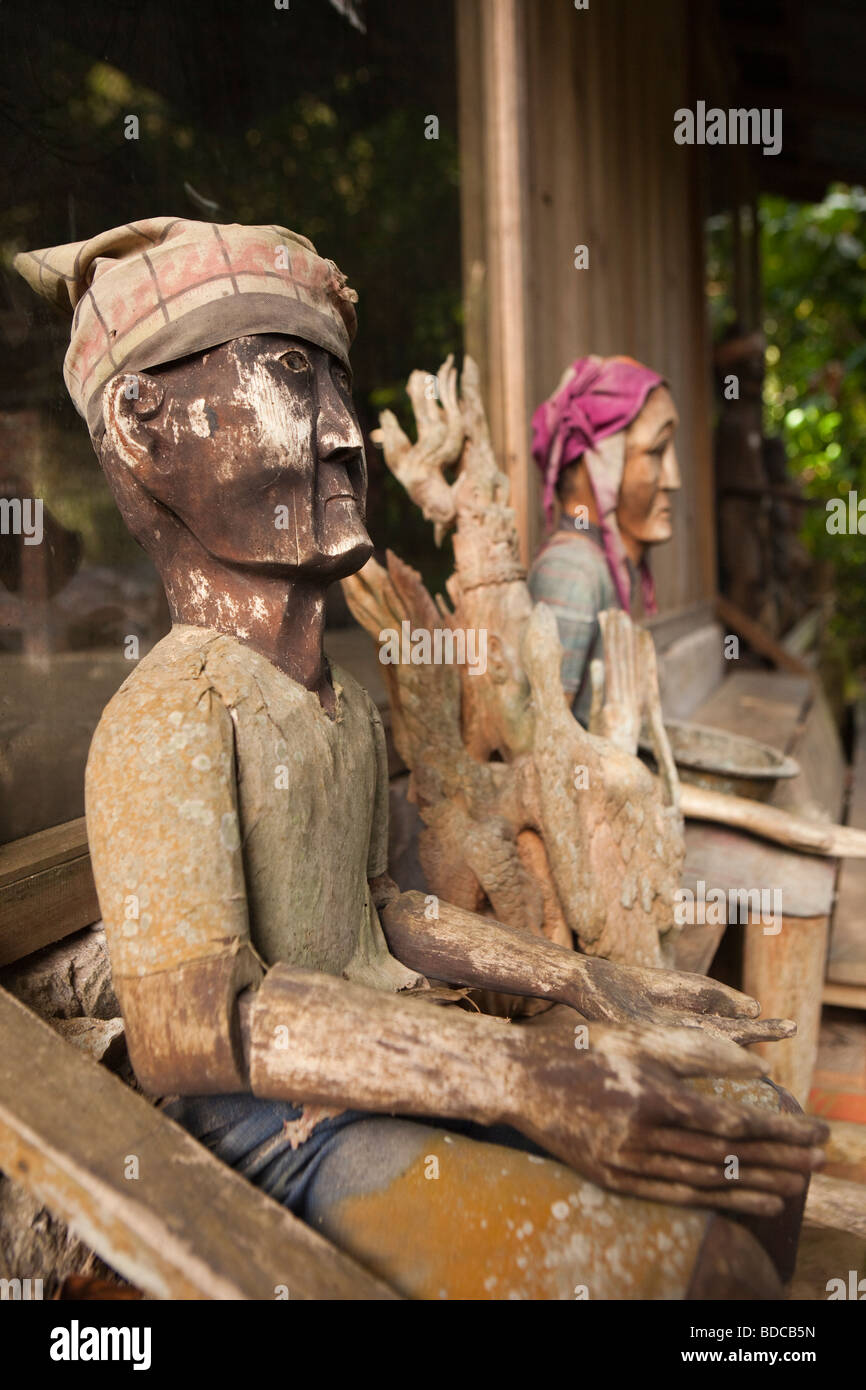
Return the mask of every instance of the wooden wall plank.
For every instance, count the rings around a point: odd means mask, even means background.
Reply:
[[[656,551],[653,559],[661,608],[678,607],[711,596],[715,586],[710,419],[710,365],[703,282],[703,225],[694,152],[673,142],[673,111],[687,102],[690,49],[688,12],[683,0],[661,0],[651,8],[610,0],[587,10],[524,4],[527,37],[528,229],[529,337],[533,345],[527,369],[528,414],[553,390],[567,364],[578,355],[624,353],[645,361],[668,376],[681,414],[679,449],[683,480],[674,541]],[[573,247],[583,242],[590,248],[590,270],[573,269]],[[523,494],[538,508],[538,490],[531,475]]]
[[[10,964],[99,920],[100,914],[89,854],[85,854],[0,887],[0,966]]]

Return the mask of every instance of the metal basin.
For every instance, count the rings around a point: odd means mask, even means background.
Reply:
[[[776,748],[749,738],[709,727],[678,720],[670,720],[665,722],[672,753],[682,781],[706,788],[762,801],[769,800],[778,780],[797,776],[800,771],[799,763]],[[654,766],[651,743],[644,729],[639,744],[640,755]]]

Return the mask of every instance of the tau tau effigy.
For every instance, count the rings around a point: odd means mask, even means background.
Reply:
[[[88,241],[17,258],[32,286],[74,312],[65,376],[125,521],[159,568],[175,624],[109,702],[94,738],[87,771],[87,818],[93,866],[133,1063],[140,1084],[208,1147],[407,1297],[651,1298],[778,1297],[779,1279],[766,1250],[794,1231],[824,1125],[784,1112],[743,1043],[791,1031],[756,1019],[755,1002],[700,977],[613,965],[440,902],[438,917],[387,879],[385,852],[387,785],[382,724],[366,692],[322,655],[325,587],[360,568],[372,551],[364,520],[366,470],[346,359],[355,329],[354,295],[334,265],[286,228],[223,226],[160,217],[118,228]],[[490,988],[558,1002],[557,1021],[513,1025],[460,1008],[461,993],[445,986]],[[719,1076],[765,1094],[765,1104],[738,1105],[718,1095]],[[724,1172],[729,1154],[740,1162],[736,1182]]]
[[[533,454],[543,476],[545,512],[551,525],[556,498],[562,507],[557,528],[536,557],[528,579],[532,598],[553,608],[564,650],[562,681],[577,717],[587,725],[591,702],[591,662],[604,656],[599,613],[618,608],[636,618],[656,612],[654,588],[646,556],[649,548],[670,539],[672,532],[672,495],[681,485],[674,440],[678,417],[667,383],[659,374],[627,357],[589,357],[576,360],[566,371],[554,394],[536,410],[533,419]]]

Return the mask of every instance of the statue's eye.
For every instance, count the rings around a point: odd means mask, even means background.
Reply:
[[[346,394],[350,394],[351,390],[351,385],[348,373],[342,366],[334,366],[332,373],[333,379],[338,388]]]
[[[293,372],[308,372],[310,365],[309,360],[304,352],[298,349],[292,349],[281,356],[280,360]]]

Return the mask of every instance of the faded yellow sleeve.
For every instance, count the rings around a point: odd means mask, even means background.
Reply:
[[[232,1019],[236,991],[260,977],[261,969],[250,943],[236,793],[233,729],[230,714],[197,663],[166,662],[156,647],[110,702],[93,737],[86,773],[87,828],[96,887],[107,934],[114,982],[123,1008],[132,1060],[140,1081],[148,1089],[220,1089],[241,1079]]]
[[[232,722],[229,713],[204,676],[161,680],[153,666],[137,673],[112,700],[103,715],[92,742],[86,773],[86,805],[88,836],[99,901],[108,934],[114,971],[122,976],[150,973],[218,952],[249,934],[237,808]]]

